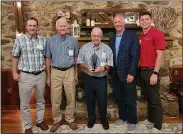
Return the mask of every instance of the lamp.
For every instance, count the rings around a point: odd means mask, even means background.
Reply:
[[[24,33],[20,33],[17,29],[16,31],[16,37],[20,36]]]
[[[22,6],[21,2],[16,2],[17,6],[17,8],[21,8],[21,4]]]
[[[76,37],[80,37],[80,26],[81,25],[77,24],[77,20],[75,20],[73,24],[72,23],[71,28],[72,36]]]

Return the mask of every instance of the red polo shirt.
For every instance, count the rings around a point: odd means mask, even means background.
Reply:
[[[156,50],[164,50],[165,48],[165,38],[164,33],[159,30],[155,28],[151,27],[147,33],[145,34],[142,33],[139,38],[140,44],[140,67],[153,67],[155,66],[156,56],[157,58]]]

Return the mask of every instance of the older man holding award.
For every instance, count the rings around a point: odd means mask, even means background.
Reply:
[[[92,42],[90,42],[84,45],[80,50],[78,57],[78,61],[77,61],[81,68],[84,73],[83,82],[84,80],[84,90],[86,99],[88,114],[88,125],[87,123],[88,128],[92,128],[94,125],[96,120],[95,109],[96,105],[96,101],[94,100],[97,100],[99,114],[100,116],[100,120],[102,125],[105,130],[109,129],[109,125],[106,117],[107,113],[107,76],[106,78],[109,69],[113,66],[113,55],[112,51],[109,46],[101,42],[103,35],[101,28],[95,27],[94,29],[93,27],[91,34]]]

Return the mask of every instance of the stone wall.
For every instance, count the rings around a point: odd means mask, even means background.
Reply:
[[[1,19],[2,19],[1,24],[1,42],[2,48],[1,46],[2,52],[1,60],[2,62],[2,67],[3,69],[7,69],[11,67],[11,53],[13,46],[14,41],[16,37],[16,32],[15,15],[15,11],[13,6],[13,2],[2,2]]]
[[[154,8],[159,7],[163,7],[165,8],[170,7],[174,9],[176,13],[177,17],[174,27],[169,32],[170,36],[174,36],[177,37],[182,38],[182,6],[181,2],[177,1],[178,2],[166,2],[168,1],[160,2],[151,2],[153,1],[145,2],[78,2],[61,2],[55,1],[53,2],[23,2],[24,14],[24,20],[25,20],[29,17],[34,17],[38,18],[39,24],[39,34],[49,37],[53,35],[54,33],[52,24],[54,17],[58,15],[57,14],[59,10],[65,11],[69,11],[71,14],[71,18],[79,18],[81,17],[81,13],[83,9],[99,9],[112,8],[112,7],[124,9],[135,8],[144,8],[148,10]],[[16,37],[15,14],[13,4],[13,2],[2,2],[2,41],[1,39],[2,45],[2,57],[1,55],[2,62],[2,67],[3,69],[7,69],[11,68],[11,53],[15,37]],[[167,49],[165,51],[165,60],[164,65],[167,67],[176,64],[182,64],[182,41],[180,40],[175,40],[173,41],[169,41],[167,45]]]

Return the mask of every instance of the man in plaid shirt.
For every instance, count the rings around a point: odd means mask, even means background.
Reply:
[[[32,122],[30,112],[30,107],[29,105],[32,93],[32,89],[36,87],[36,112],[37,116],[36,122],[36,126],[41,128],[43,130],[48,130],[48,126],[46,124],[43,120],[45,109],[45,99],[44,99],[46,76],[44,69],[45,69],[43,52],[45,44],[45,37],[43,37],[39,35],[37,35],[37,31],[38,23],[37,19],[32,17],[27,20],[26,25],[27,33],[20,36],[16,38],[14,45],[14,47],[12,53],[12,67],[13,79],[17,81],[19,86],[20,106],[22,117],[23,125],[25,129],[25,133],[33,133],[32,130]],[[17,70],[20,70],[20,74],[19,74]]]

